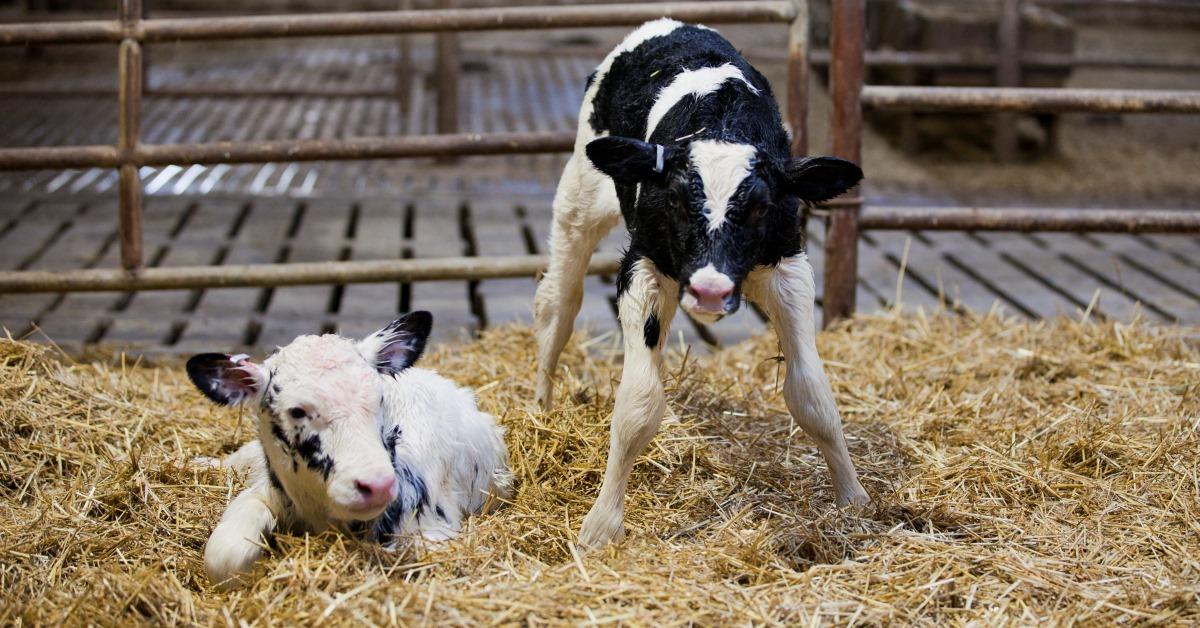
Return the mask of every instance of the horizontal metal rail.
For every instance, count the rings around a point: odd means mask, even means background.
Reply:
[[[251,163],[432,157],[555,153],[572,151],[576,135],[562,132],[533,132],[529,133],[445,134],[317,140],[297,140],[201,143],[197,144],[143,144],[125,151],[113,146],[100,145],[8,148],[0,149],[0,170],[112,167],[121,165],[152,166],[179,164]]]
[[[1069,112],[1150,113],[1200,113],[1200,91],[1049,88],[922,87],[864,85],[861,97],[863,106],[883,110],[977,112],[1013,111],[1062,113]]]
[[[322,284],[387,283],[450,280],[474,280],[534,277],[546,268],[549,259],[543,255],[527,255],[364,261],[294,263],[214,266],[187,266],[164,268],[147,268],[134,273],[116,269],[90,269],[55,271],[0,271],[0,293],[127,291],[313,285]],[[592,274],[616,274],[620,256],[613,254],[596,254],[591,260],[587,273]]]
[[[117,42],[128,39],[144,42],[157,42],[426,33],[455,31],[514,30],[633,25],[661,17],[671,17],[685,21],[717,23],[789,22],[797,12],[791,1],[726,2],[681,2],[599,5],[522,7],[333,13],[158,19],[141,20],[131,27],[125,27],[117,20],[36,23],[0,25],[0,45],[52,44]]]
[[[1147,233],[1200,233],[1200,210],[1144,209],[1042,208],[907,207],[866,206],[860,211],[858,223],[861,230],[920,230],[1033,232],[1038,231]]]

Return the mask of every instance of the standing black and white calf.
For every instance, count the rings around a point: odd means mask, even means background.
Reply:
[[[607,467],[599,496],[582,524],[581,543],[592,547],[618,538],[623,529],[625,487],[636,457],[656,432],[666,407],[660,374],[661,350],[678,302],[691,317],[709,324],[737,310],[743,295],[765,309],[777,332],[788,365],[784,393],[790,413],[817,444],[829,465],[838,505],[868,502],[847,451],[841,421],[815,345],[813,274],[801,240],[799,204],[831,199],[857,184],[863,175],[855,164],[829,157],[791,158],[788,139],[768,82],[723,38],[711,29],[663,19],[643,24],[610,53],[590,77],[582,105],[574,153],[566,165],[555,197],[549,268],[538,288],[534,306],[539,352],[536,395],[544,408],[553,405],[553,375],[581,302],[583,277],[595,245],[623,217],[631,239],[618,276],[619,312],[624,338],[624,371],[616,397]]]
[[[212,580],[229,585],[250,569],[261,553],[260,538],[281,525],[299,531],[318,531],[333,527],[365,533],[371,539],[390,544],[399,534],[416,533],[439,541],[456,535],[465,516],[483,510],[490,497],[507,497],[511,482],[502,430],[491,415],[479,411],[471,392],[431,371],[410,367],[421,355],[433,320],[428,312],[412,312],[359,342],[335,335],[301,336],[257,365],[245,357],[214,353],[193,356],[186,365],[191,380],[207,397],[222,405],[244,404],[258,412],[258,438],[219,464],[249,472],[249,487],[231,502],[206,545],[205,562]]]

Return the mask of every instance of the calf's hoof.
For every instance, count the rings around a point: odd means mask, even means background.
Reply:
[[[544,411],[549,411],[553,409],[554,403],[553,381],[549,377],[539,373],[537,377],[535,399],[539,408]]]
[[[837,495],[836,500],[837,506],[842,508],[849,507],[860,507],[868,505],[871,500],[869,496],[864,489],[859,484],[851,489],[841,492]]]
[[[599,510],[594,506],[584,520],[581,527],[579,539],[579,546],[586,550],[594,550],[610,543],[617,543],[624,538],[623,511],[615,510]]]

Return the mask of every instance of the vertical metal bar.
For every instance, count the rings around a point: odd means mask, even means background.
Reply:
[[[1000,87],[1018,87],[1021,81],[1020,50],[1020,0],[1003,0],[997,31],[999,54],[996,67],[996,85]],[[1016,131],[1017,114],[1013,112],[1000,112],[993,116],[994,127],[993,146],[996,159],[1001,162],[1012,162],[1017,158],[1019,146]]]
[[[119,169],[119,227],[122,267],[129,271],[136,271],[143,265],[142,220],[142,191],[137,165],[133,163],[133,154],[139,142],[140,132],[141,104],[143,85],[143,62],[140,44],[135,39],[128,37],[119,44],[118,75],[119,123],[118,148],[121,152],[123,162]],[[140,0],[122,0],[120,6],[121,21],[127,33],[132,32],[140,19],[142,9]]]
[[[863,82],[865,31],[865,0],[835,0],[832,4],[832,52],[831,67],[832,117],[832,151],[834,155],[858,163],[861,159],[862,112],[860,100]],[[827,228],[823,313],[825,326],[840,318],[850,316],[855,311],[859,203],[833,210]]]
[[[787,97],[787,120],[792,132],[791,152],[793,156],[805,156],[808,152],[808,136],[807,129],[809,65],[808,59],[809,41],[809,11],[808,0],[794,0],[796,14],[789,26],[788,36]]]
[[[403,121],[407,118],[407,114],[410,102],[412,81],[415,75],[412,52],[412,35],[400,35],[397,42],[399,58],[397,62],[395,75],[396,85],[396,96],[398,105],[399,119]],[[400,0],[397,9],[402,10],[413,10],[413,0]]]
[[[443,134],[457,133],[459,128],[458,112],[459,102],[460,68],[461,70],[459,40],[457,33],[446,32],[437,34],[437,48],[436,69],[438,109],[437,114],[437,132]],[[456,0],[440,0],[441,9],[453,9],[457,3]]]

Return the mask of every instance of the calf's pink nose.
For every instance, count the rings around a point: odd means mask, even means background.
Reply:
[[[396,497],[398,490],[397,480],[394,474],[389,474],[355,480],[355,486],[364,504],[370,506],[379,506],[390,502]]]
[[[687,290],[696,300],[701,309],[717,312],[723,312],[726,308],[726,299],[733,293],[733,288],[722,285],[714,285],[711,283],[702,283],[698,284],[689,284]]]

